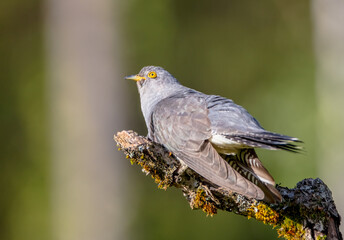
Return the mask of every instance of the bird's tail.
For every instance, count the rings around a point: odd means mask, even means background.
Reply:
[[[254,149],[244,149],[236,155],[226,155],[222,157],[232,166],[233,170],[234,169],[244,177],[259,187],[263,191],[265,195],[264,199],[266,202],[273,203],[280,202],[282,201],[282,197],[278,190],[275,187],[275,182],[273,178],[270,174],[262,164],[255,153]]]
[[[239,134],[231,135],[230,138],[236,139],[236,141],[240,142],[244,142],[248,145],[254,147],[258,147],[273,150],[285,150],[291,152],[296,152],[294,153],[302,152],[303,148],[299,145],[298,144],[303,142],[297,138],[292,137],[271,132],[267,131],[262,131],[260,132],[252,132],[243,134]]]

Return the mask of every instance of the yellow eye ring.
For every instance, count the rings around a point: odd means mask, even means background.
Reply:
[[[156,78],[157,76],[156,72],[154,71],[152,71],[148,73],[148,77],[151,78]]]

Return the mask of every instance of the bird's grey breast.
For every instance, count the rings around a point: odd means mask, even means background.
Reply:
[[[156,108],[156,106],[164,100],[173,96],[179,95],[183,94],[189,90],[185,87],[178,83],[164,84],[157,82],[150,82],[144,86],[139,89],[141,105],[141,109],[145,120],[148,131],[150,131],[151,123],[151,118],[152,114]]]

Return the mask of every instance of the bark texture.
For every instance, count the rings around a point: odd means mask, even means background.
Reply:
[[[191,208],[196,209],[202,209],[206,214],[211,215],[216,214],[218,209],[245,216],[249,218],[254,218],[266,224],[272,225],[277,231],[280,237],[288,239],[342,239],[339,227],[341,219],[336,209],[330,190],[321,179],[305,179],[297,183],[296,187],[292,189],[280,186],[276,186],[284,199],[281,204],[268,204],[262,201],[258,201],[254,199],[249,199],[239,194],[215,186],[180,162],[169,152],[164,147],[145,138],[132,131],[123,131],[116,134],[114,138],[120,150],[124,152],[132,164],[137,164],[141,166],[146,174],[150,174],[157,184],[159,188],[165,189],[172,186],[181,189]]]

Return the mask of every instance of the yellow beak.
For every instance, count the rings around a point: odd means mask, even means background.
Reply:
[[[130,80],[139,81],[144,80],[147,78],[137,75],[132,75],[125,77],[125,79]]]

